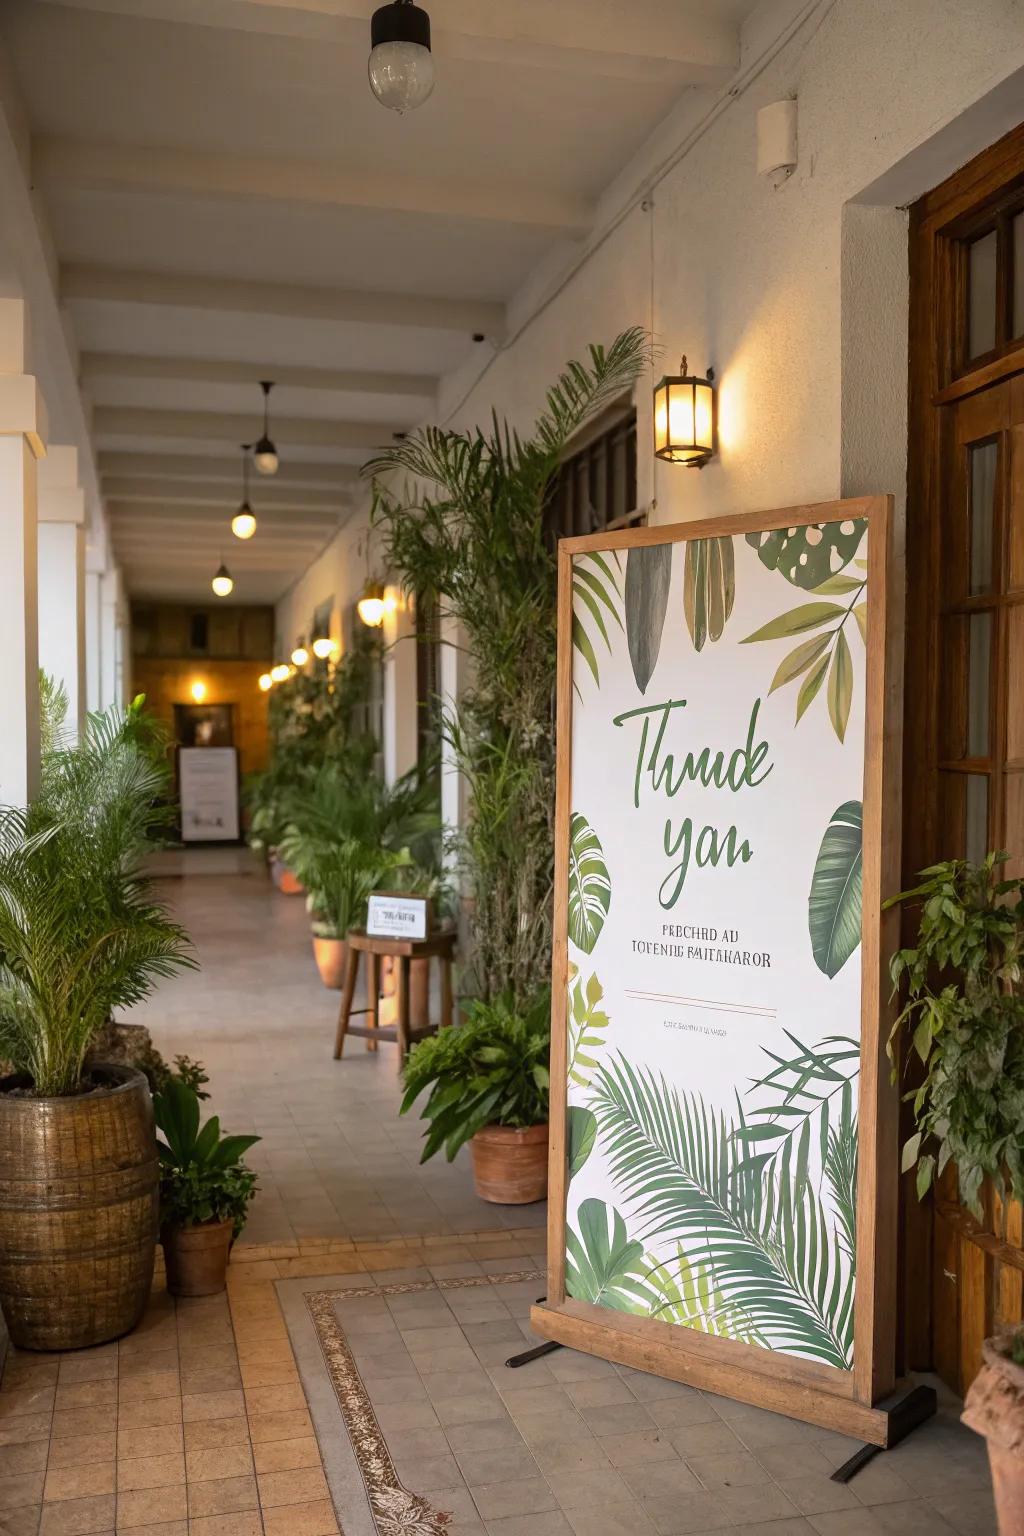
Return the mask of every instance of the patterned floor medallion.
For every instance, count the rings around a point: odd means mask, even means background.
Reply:
[[[484,1287],[534,1280],[544,1282],[542,1271],[526,1269],[496,1276],[480,1276],[395,1283],[379,1286],[356,1286],[307,1293],[305,1299],[353,1450],[356,1457],[379,1536],[447,1536],[451,1513],[433,1509],[427,1501],[402,1485],[334,1305],[339,1300]]]

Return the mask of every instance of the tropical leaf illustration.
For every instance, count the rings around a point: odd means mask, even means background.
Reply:
[[[713,642],[720,638],[733,609],[735,594],[735,578],[734,555],[731,535],[715,538],[692,539],[686,543],[684,567],[684,611],[687,627],[695,649],[700,652],[708,638]]]
[[[588,954],[592,952],[599,936],[609,909],[611,896],[610,878],[599,838],[584,816],[578,812],[572,814],[570,828],[568,896],[568,923],[569,935],[575,945]]]
[[[590,1053],[604,1044],[603,1031],[608,1028],[610,1022],[607,1013],[599,1007],[603,997],[603,990],[596,974],[590,977],[585,988],[581,977],[574,973],[570,984],[569,1052],[568,1079],[579,1087],[589,1087],[590,1073],[599,1065]]]
[[[743,645],[806,636],[782,657],[774,674],[768,693],[801,679],[796,704],[797,725],[828,677],[827,695],[829,719],[840,742],[844,741],[852,706],[854,687],[853,659],[845,631],[851,614],[866,644],[866,603],[861,600],[867,579],[841,574],[828,578],[808,592],[814,599],[786,611],[744,638]],[[834,601],[835,597],[850,599],[847,603]]]
[[[734,1135],[742,1154],[736,1173],[764,1173],[790,1143],[795,1149],[795,1161],[790,1159],[798,1195],[808,1178],[812,1144],[817,1147],[820,1166],[826,1168],[837,1100],[841,1123],[852,1117],[852,1084],[859,1072],[860,1048],[856,1039],[840,1036],[829,1037],[814,1047],[807,1046],[788,1031],[784,1031],[797,1052],[789,1058],[764,1050],[775,1066],[751,1085],[747,1099],[765,1090],[769,1101],[748,1109]],[[846,1193],[854,1199],[853,1187]]]
[[[672,544],[664,543],[631,547],[627,554],[624,595],[627,643],[635,679],[640,692],[644,694],[657,663],[667,611],[672,563]]]
[[[806,1180],[799,1195],[792,1175],[793,1149],[788,1141],[770,1177],[742,1167],[735,1126],[693,1094],[681,1094],[648,1069],[637,1069],[621,1056],[599,1071],[591,1100],[613,1183],[640,1223],[645,1243],[665,1233],[685,1245],[690,1263],[713,1266],[717,1289],[726,1307],[741,1312],[772,1347],[791,1350],[840,1368],[848,1368],[852,1359],[854,1276],[835,1237],[820,1197]]]
[[[682,1246],[678,1243],[675,1260],[658,1263],[648,1256],[648,1281],[659,1294],[651,1312],[653,1318],[721,1337],[737,1338],[744,1342],[763,1344],[764,1340],[751,1326],[743,1314],[727,1306],[720,1292],[715,1288],[712,1269],[708,1266],[695,1265],[689,1261]]]
[[[623,628],[620,612],[622,593],[620,582],[620,558],[615,550],[607,555],[593,551],[577,557],[573,564],[573,611],[572,632],[573,644],[588,666],[596,685],[600,687],[598,656],[599,641],[609,653],[611,649],[610,624]]]
[[[592,1112],[584,1107],[570,1106],[567,1112],[567,1141],[568,1175],[570,1180],[582,1169],[592,1152],[597,1132],[597,1121]]]
[[[828,578],[843,570],[856,555],[867,526],[866,519],[855,519],[794,528],[756,532],[746,535],[747,543],[756,549],[761,562],[768,570],[777,570],[792,584],[806,590],[816,589]]]
[[[850,800],[836,809],[824,833],[815,864],[808,900],[808,921],[813,955],[818,968],[831,979],[839,972],[861,943],[862,905],[862,802]]]
[[[575,1299],[605,1306],[623,1312],[648,1313],[656,1300],[656,1293],[647,1285],[643,1243],[629,1239],[624,1219],[618,1210],[597,1199],[591,1198],[581,1203],[577,1213],[579,1233],[569,1226],[566,1233],[567,1257],[565,1282],[567,1293]]]

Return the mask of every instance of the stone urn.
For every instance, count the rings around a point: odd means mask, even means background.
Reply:
[[[1012,1358],[1013,1334],[986,1340],[983,1345],[983,1367],[968,1391],[962,1416],[963,1422],[986,1439],[996,1507],[999,1536],[1019,1536],[1024,1530],[1024,1367]]]

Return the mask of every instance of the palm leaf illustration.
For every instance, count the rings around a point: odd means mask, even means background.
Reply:
[[[619,610],[622,594],[619,578],[620,563],[618,553],[612,550],[608,558],[598,552],[590,552],[578,557],[573,564],[573,613],[572,632],[573,644],[588,666],[596,685],[601,687],[597,652],[601,641],[607,651],[611,652],[610,622],[623,629]]]
[[[627,554],[624,597],[627,643],[635,679],[640,692],[644,693],[657,663],[667,610],[671,576],[672,546],[668,543],[631,547]]]
[[[568,1176],[570,1180],[577,1174],[587,1161],[593,1148],[597,1131],[596,1118],[590,1110],[579,1106],[570,1106],[567,1111],[567,1142]]]
[[[717,1287],[727,1307],[738,1309],[771,1345],[847,1369],[852,1355],[853,1281],[820,1199],[806,1180],[798,1197],[792,1172],[792,1143],[786,1144],[771,1178],[740,1167],[734,1126],[709,1108],[698,1094],[681,1094],[647,1069],[637,1069],[621,1056],[599,1071],[591,1106],[597,1115],[612,1181],[643,1226],[644,1241],[667,1233],[685,1245],[691,1263],[713,1265]]]
[[[648,1280],[659,1296],[650,1314],[653,1318],[718,1336],[736,1338],[749,1343],[765,1343],[742,1313],[728,1307],[716,1288],[712,1268],[689,1262],[682,1245],[678,1243],[675,1260],[657,1263],[649,1257]]]
[[[645,1282],[646,1268],[643,1257],[643,1243],[628,1238],[625,1221],[618,1210],[597,1199],[589,1199],[581,1203],[577,1215],[579,1233],[569,1226],[566,1233],[566,1291],[576,1299],[630,1313],[648,1313],[657,1296]]]
[[[569,935],[575,945],[586,953],[591,953],[598,939],[610,906],[611,892],[610,878],[599,838],[584,816],[578,812],[572,814],[570,826],[568,897],[568,923]]]
[[[701,651],[706,640],[717,641],[721,636],[733,609],[735,594],[734,554],[731,535],[715,538],[691,539],[686,544],[684,567],[684,613],[688,630],[695,649]]]
[[[825,830],[816,860],[808,898],[808,919],[812,950],[817,967],[830,979],[836,976],[860,944],[862,920],[862,830],[863,810],[861,801],[849,801],[838,807]]]
[[[736,1172],[764,1173],[780,1155],[788,1141],[794,1145],[796,1192],[808,1176],[812,1142],[817,1146],[819,1165],[826,1167],[835,1101],[840,1099],[841,1117],[846,1117],[847,1100],[852,1114],[852,1082],[859,1073],[860,1049],[858,1041],[844,1036],[828,1037],[813,1048],[805,1045],[788,1031],[784,1031],[796,1050],[794,1055],[786,1058],[766,1049],[765,1053],[775,1065],[751,1086],[747,1099],[761,1091],[769,1100],[746,1109],[746,1118],[734,1134],[742,1154]]]

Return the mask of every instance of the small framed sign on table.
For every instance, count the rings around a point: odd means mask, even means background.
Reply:
[[[426,940],[431,927],[430,906],[429,897],[396,893],[374,892],[369,898],[366,928],[367,935],[372,937]]]

